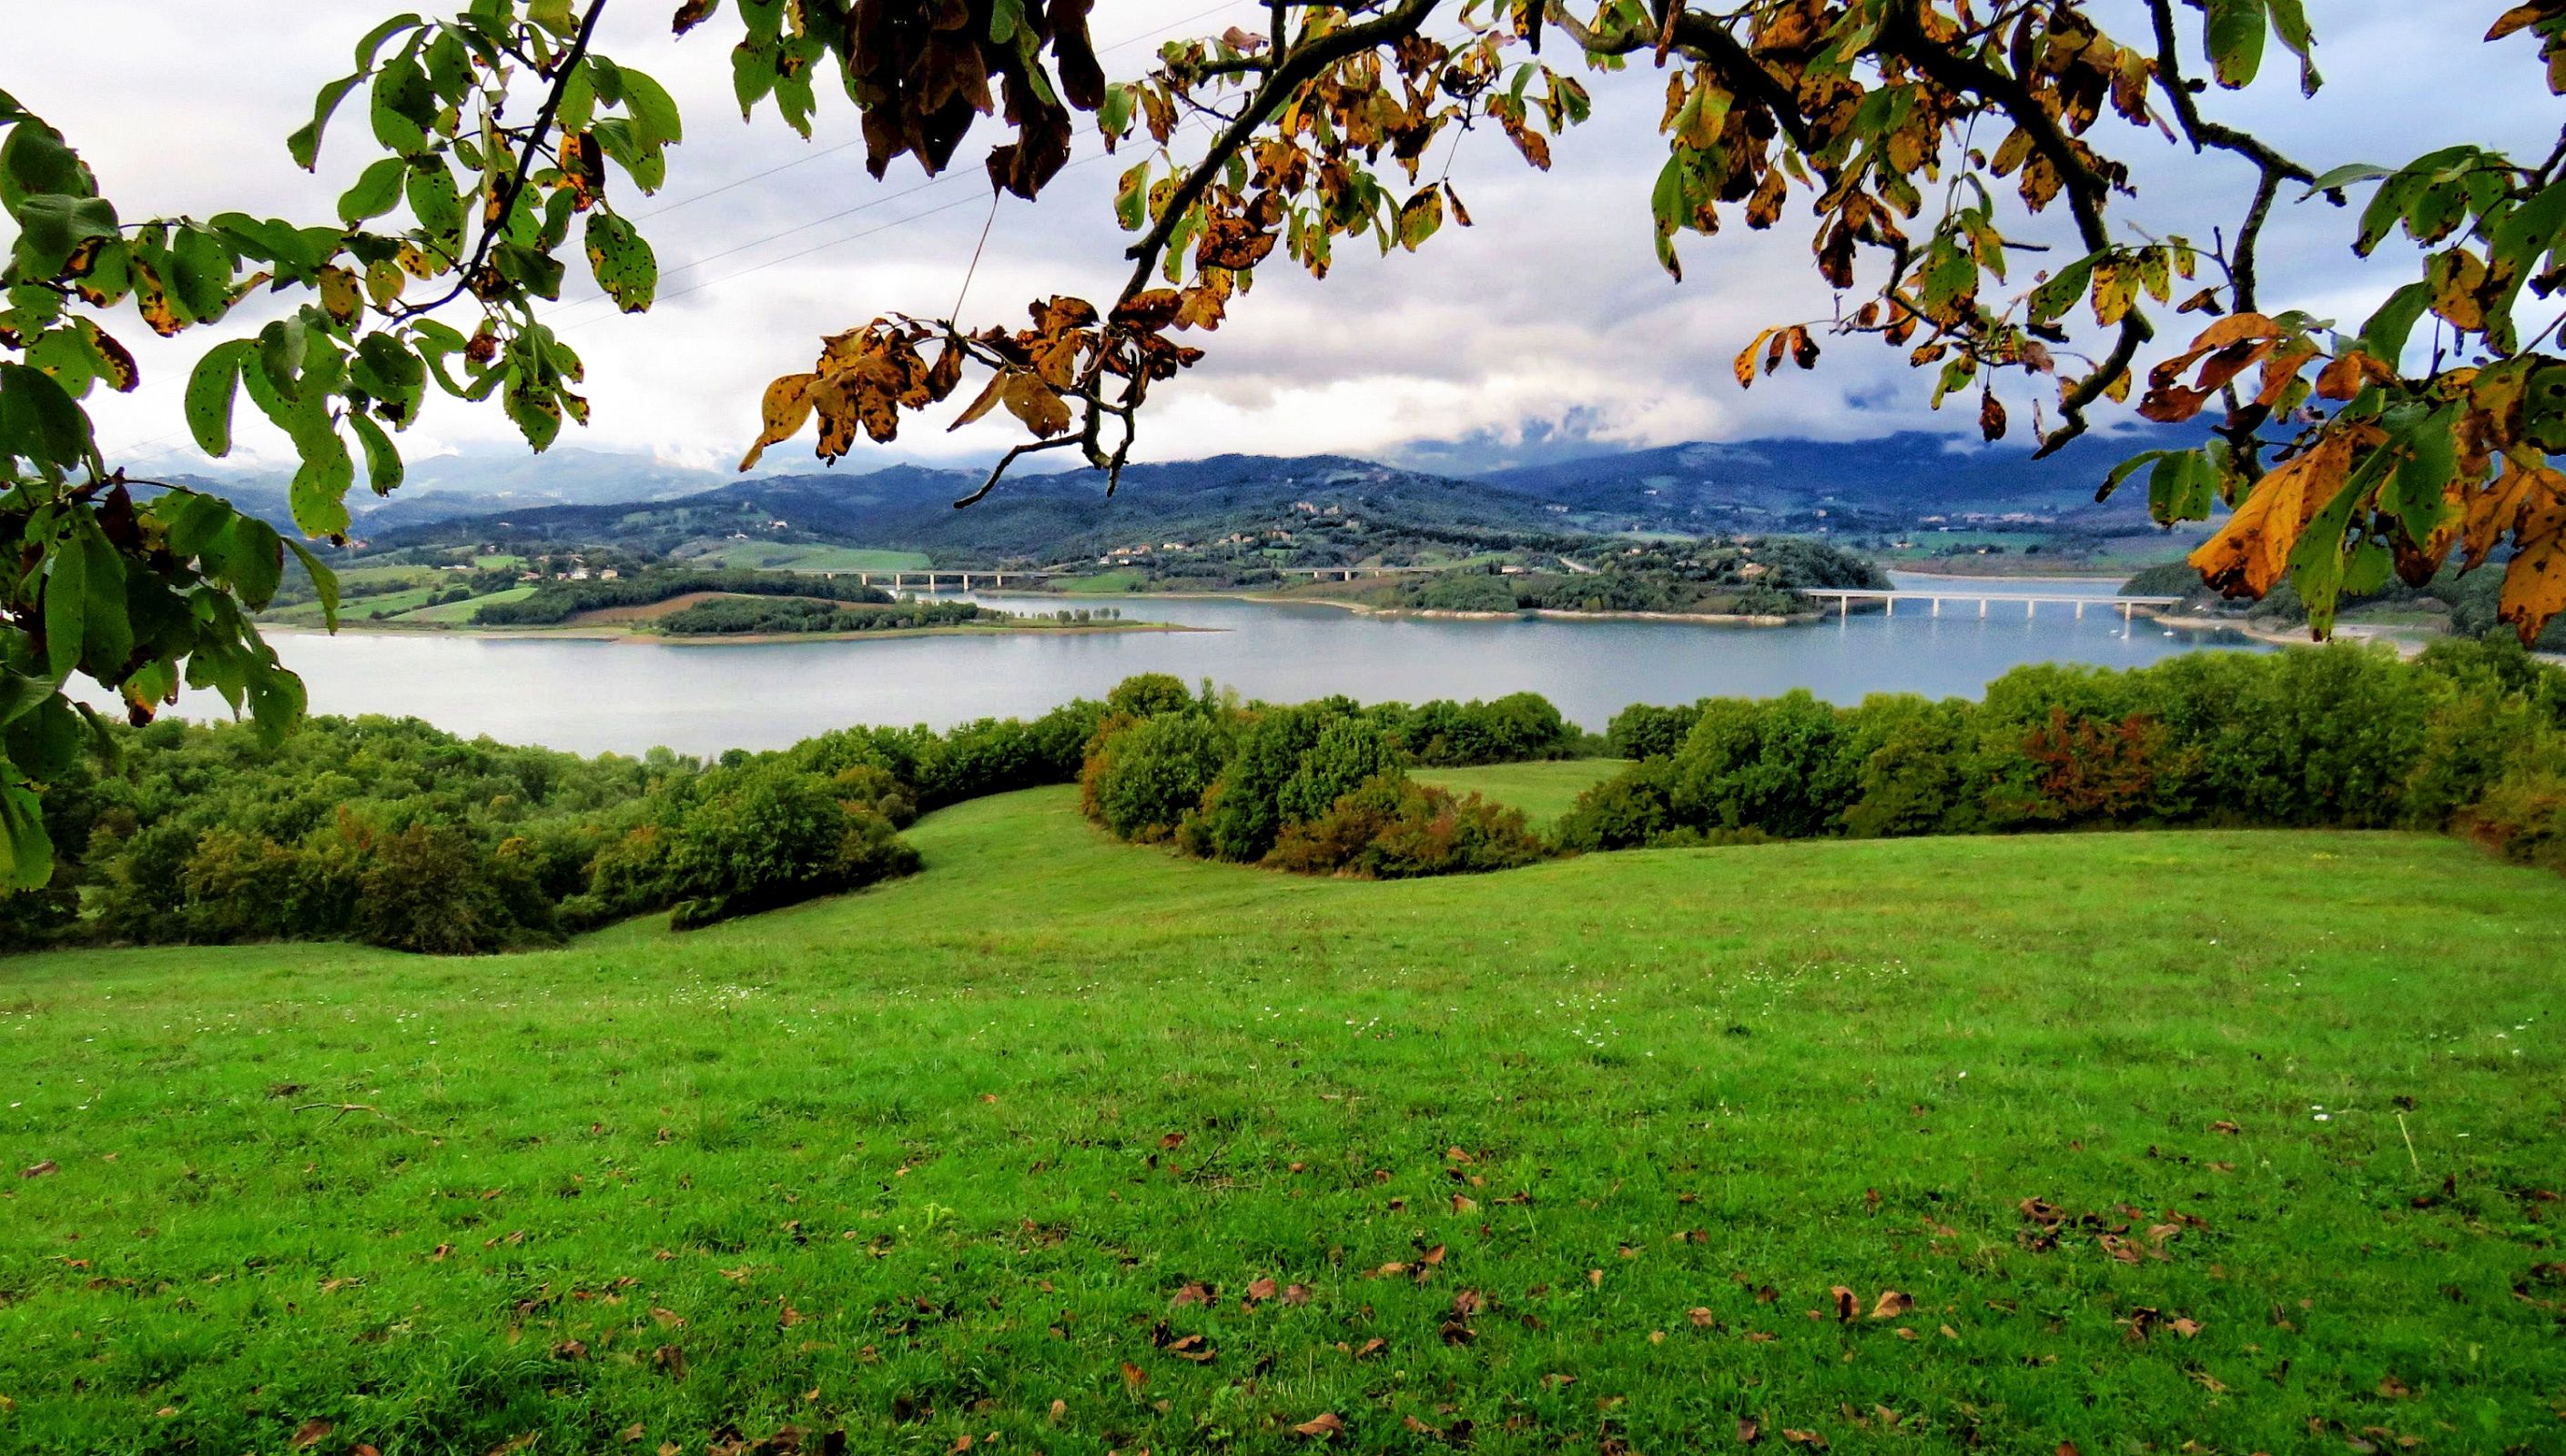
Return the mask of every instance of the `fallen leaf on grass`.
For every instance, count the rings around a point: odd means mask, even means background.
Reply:
[[[1784,1428],[1782,1433],[1786,1441],[1794,1444],[1807,1445],[1814,1449],[1826,1449],[1828,1444],[1823,1436],[1813,1431],[1791,1428]]]
[[[1285,1289],[1281,1297],[1281,1302],[1288,1307],[1304,1307],[1310,1302],[1311,1292],[1308,1287],[1300,1284],[1293,1284]]]
[[[49,1159],[37,1163],[22,1170],[21,1178],[32,1179],[52,1175],[59,1171],[58,1162]]]
[[[2237,1123],[2225,1120],[2218,1120],[2211,1123],[2211,1131],[2219,1133],[2233,1135],[2240,1134],[2241,1130]]]
[[[1162,1136],[1158,1144],[1162,1150],[1171,1150],[1179,1147],[1186,1141],[1186,1134],[1179,1132],[1169,1132]]]
[[[1842,1286],[1835,1286],[1829,1291],[1835,1317],[1839,1322],[1850,1323],[1858,1318],[1860,1307],[1858,1297],[1852,1289]]]
[[[1277,1284],[1272,1278],[1260,1278],[1250,1283],[1245,1292],[1245,1302],[1251,1304],[1274,1299],[1277,1294]]]
[[[1364,1359],[1376,1354],[1386,1348],[1387,1342],[1385,1338],[1374,1337],[1367,1340],[1360,1346],[1351,1350],[1355,1359]]]
[[[572,1337],[553,1345],[552,1352],[556,1357],[568,1360],[585,1360],[589,1353],[588,1346],[582,1341]]]
[[[2377,1394],[2387,1398],[2404,1398],[2413,1395],[2412,1389],[2393,1376],[2383,1376],[2377,1388]]]
[[[1741,1418],[1736,1425],[1736,1438],[1740,1444],[1753,1444],[1760,1439],[1761,1431],[1757,1422],[1750,1418]]]
[[[1176,1339],[1165,1345],[1165,1352],[1175,1357],[1197,1363],[1207,1363],[1215,1357],[1215,1351],[1208,1345],[1201,1335],[1187,1335]]]
[[[1306,1437],[1325,1439],[1343,1433],[1347,1427],[1345,1421],[1334,1413],[1324,1413],[1308,1421],[1296,1425],[1292,1428],[1296,1434]]]
[[[1914,1300],[1908,1294],[1894,1290],[1885,1290],[1879,1297],[1870,1314],[1872,1320],[1892,1319],[1910,1312],[1914,1307]]]
[[[1712,1311],[1704,1307],[1694,1307],[1687,1312],[1688,1319],[1695,1328],[1709,1328],[1715,1325],[1716,1320]]]
[[[637,1442],[642,1439],[644,1435],[644,1427],[642,1423],[637,1421],[621,1432],[621,1439],[628,1443]]]
[[[686,1371],[686,1360],[682,1349],[672,1344],[664,1344],[655,1348],[652,1355],[652,1362],[655,1367],[675,1379],[682,1379]]]
[[[1123,1361],[1121,1367],[1124,1381],[1128,1389],[1136,1392],[1145,1387],[1149,1380],[1148,1372],[1129,1361]]]
[[[1065,1399],[1055,1398],[1051,1403],[1049,1410],[1049,1418],[1052,1424],[1057,1424],[1065,1418],[1068,1410]]]
[[[1169,1310],[1179,1309],[1191,1304],[1198,1304],[1208,1307],[1214,1303],[1211,1291],[1201,1283],[1187,1283],[1179,1288],[1170,1301]]]
[[[331,1422],[318,1418],[312,1418],[303,1423],[290,1438],[290,1445],[297,1450],[309,1449],[330,1434],[335,1429]]]

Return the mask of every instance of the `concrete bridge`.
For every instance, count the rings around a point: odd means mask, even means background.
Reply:
[[[874,571],[792,568],[790,574],[813,576],[831,580],[853,577],[866,586],[884,585],[894,592],[916,590],[931,594],[946,589],[968,592],[979,586],[1003,590],[1011,581],[1021,584],[1066,575],[1054,570],[913,570]]]
[[[2137,596],[2104,598],[2061,595],[1973,592],[1963,589],[1893,590],[1800,589],[1799,595],[1836,607],[1840,617],[1847,616],[1854,602],[1880,602],[1888,615],[1894,616],[1900,604],[1925,605],[1931,616],[1940,617],[1944,602],[1977,605],[1977,617],[1988,617],[1991,606],[2021,604],[2026,618],[2033,616],[2040,605],[2073,607],[2075,617],[2081,619],[2089,607],[2115,607],[2126,622],[2137,608],[2160,608],[2180,605],[2180,597]]]

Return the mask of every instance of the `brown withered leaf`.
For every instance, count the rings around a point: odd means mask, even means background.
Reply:
[[[1852,1323],[1860,1317],[1860,1306],[1857,1294],[1850,1288],[1840,1285],[1831,1288],[1830,1296],[1834,1318],[1842,1323]]]
[[[307,1450],[330,1435],[335,1428],[332,1422],[316,1417],[303,1422],[290,1438],[289,1445],[295,1450]]]
[[[2332,429],[2317,444],[2270,471],[2235,509],[2224,526],[2186,558],[2208,585],[2229,597],[2262,598],[2285,574],[2291,552],[2314,515],[2332,501],[2352,469],[2355,450],[2364,444],[2377,444],[2375,426]]]
[[[1687,1317],[1694,1328],[1712,1328],[1716,1323],[1716,1318],[1713,1312],[1705,1307],[1694,1307],[1687,1312]]]
[[[1047,438],[1059,435],[1070,427],[1072,416],[1069,406],[1038,375],[1027,372],[1010,372],[1006,377],[1002,398],[1007,408],[1037,436]],[[1180,1141],[1182,1134],[1170,1134]]]
[[[1328,1439],[1343,1433],[1347,1429],[1346,1422],[1337,1414],[1330,1412],[1321,1414],[1292,1428],[1295,1434],[1309,1438]]]
[[[1128,1389],[1136,1392],[1146,1387],[1149,1381],[1148,1371],[1127,1360],[1121,1363],[1121,1370],[1124,1381]]]
[[[2514,626],[2524,646],[2536,645],[2548,622],[2566,608],[2566,497],[2553,489],[2525,504],[2516,520],[2516,554],[2506,570],[2498,609],[2498,618]]]
[[[1990,390],[1982,392],[1979,421],[1983,439],[1990,442],[2005,438],[2008,425],[2006,409],[2000,400]]]
[[[1915,1303],[1911,1296],[1897,1290],[1884,1290],[1871,1310],[1869,1318],[1876,1320],[1893,1319],[1911,1312]]]
[[[1186,1134],[1179,1132],[1168,1132],[1159,1139],[1158,1145],[1161,1150],[1171,1150],[1182,1146],[1186,1139]]]
[[[1306,1285],[1294,1284],[1286,1288],[1281,1297],[1281,1303],[1288,1307],[1303,1307],[1309,1304],[1312,1293]]]
[[[34,1179],[56,1174],[59,1170],[59,1165],[55,1160],[47,1159],[22,1169],[20,1175],[24,1179]]]
[[[1751,1418],[1740,1418],[1736,1425],[1736,1439],[1740,1444],[1751,1445],[1760,1440],[1761,1430],[1757,1421]]]
[[[1244,1302],[1251,1305],[1259,1302],[1273,1300],[1277,1294],[1277,1283],[1271,1278],[1260,1278],[1253,1281],[1246,1287]]]
[[[653,1366],[673,1379],[684,1379],[687,1367],[686,1358],[682,1349],[674,1344],[662,1344],[653,1350],[651,1360]]]

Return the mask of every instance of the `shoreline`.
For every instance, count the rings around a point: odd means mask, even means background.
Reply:
[[[673,635],[604,626],[541,626],[518,628],[432,625],[396,626],[384,623],[343,624],[337,629],[299,624],[257,623],[262,634],[329,636],[354,635],[468,637],[489,640],[577,640],[680,646],[905,639],[932,636],[1043,634],[1075,635],[1149,631],[1218,631],[1224,629],[1176,623],[1132,621],[1049,625],[962,625],[834,632],[697,633]]]
[[[1826,619],[1823,610],[1788,615],[1628,611],[1584,611],[1555,608],[1522,608],[1504,611],[1475,611],[1451,609],[1385,607],[1333,598],[1288,596],[1241,591],[1235,592],[1184,592],[1117,594],[1123,600],[1195,600],[1248,602],[1263,605],[1328,607],[1362,615],[1404,618],[1504,621],[1533,617],[1562,620],[1648,620],[1697,624],[1765,627],[1813,624]],[[980,596],[1006,595],[1042,600],[1060,600],[1069,594],[1022,593],[976,593]]]

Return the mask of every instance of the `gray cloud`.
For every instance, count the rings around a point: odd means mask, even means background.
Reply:
[[[1854,439],[1904,428],[1970,429],[1971,410],[1935,415],[1898,353],[1862,341],[1831,344],[1822,368],[1736,388],[1727,362],[1763,324],[1829,317],[1834,303],[1809,266],[1804,210],[1770,233],[1684,239],[1685,284],[1665,277],[1650,250],[1647,189],[1665,153],[1654,131],[1665,82],[1646,65],[1595,79],[1596,120],[1561,142],[1555,172],[1533,174],[1494,130],[1466,137],[1452,173],[1479,226],[1448,228],[1421,255],[1381,258],[1349,241],[1324,284],[1270,265],[1196,371],[1158,394],[1143,453],[1161,460],[1233,449],[1396,453],[1415,441],[1472,441],[1474,451],[1794,434]],[[642,319],[571,298],[551,317],[588,360],[597,421],[580,444],[727,464],[752,432],[755,397],[765,378],[807,364],[819,336],[894,310],[937,314],[951,306],[990,206],[974,165],[932,181],[904,165],[881,183],[865,176],[850,108],[824,103],[819,140],[804,144],[768,113],[741,125],[715,26],[682,43],[665,34],[664,3],[610,11],[603,48],[662,80],[689,120],[664,196],[637,204],[663,264],[662,304]],[[70,133],[128,215],[233,208],[320,219],[365,157],[353,107],[315,178],[291,167],[281,137],[307,117],[313,89],[343,69],[372,8],[235,0],[0,0],[15,54],[49,59],[10,77],[16,96]],[[2277,63],[2254,91],[2205,99],[2212,112],[2258,127],[2311,165],[2400,160],[2451,140],[2486,140],[2544,154],[2557,114],[2526,39],[2488,50],[2476,38],[2501,6],[2347,0],[2318,10],[2327,91],[2302,104]],[[973,317],[1013,321],[1025,301],[1057,291],[1109,296],[1125,271],[1108,201],[1123,158],[1078,164],[1040,204],[1002,203],[969,293]],[[2353,217],[2315,202],[2283,206],[2266,241],[2267,303],[2356,322],[2414,267],[2400,246],[2365,264],[2348,253]],[[2096,138],[2134,163],[2138,193],[2126,220],[2201,238],[2233,215],[2249,176],[2229,157],[2200,159],[2107,120]],[[118,330],[141,359],[147,384],[134,397],[92,399],[108,439],[137,462],[168,470],[194,464],[177,409],[183,371],[225,329],[164,344],[133,326]],[[1102,0],[1094,24],[1116,74],[1134,74],[1158,35],[1206,33],[1261,12],[1254,0]],[[505,443],[514,434],[496,412],[435,398],[409,444],[419,454]],[[996,424],[945,437],[926,421],[900,449],[912,459],[978,459],[1006,442]],[[2103,16],[2122,35],[2143,33],[2135,0],[2111,0]],[[245,448],[283,455],[262,425],[244,430]],[[148,47],[98,46],[98,34],[152,37]],[[2028,235],[2065,242],[2064,218],[2049,217]],[[2019,419],[2031,391],[2012,385]]]

